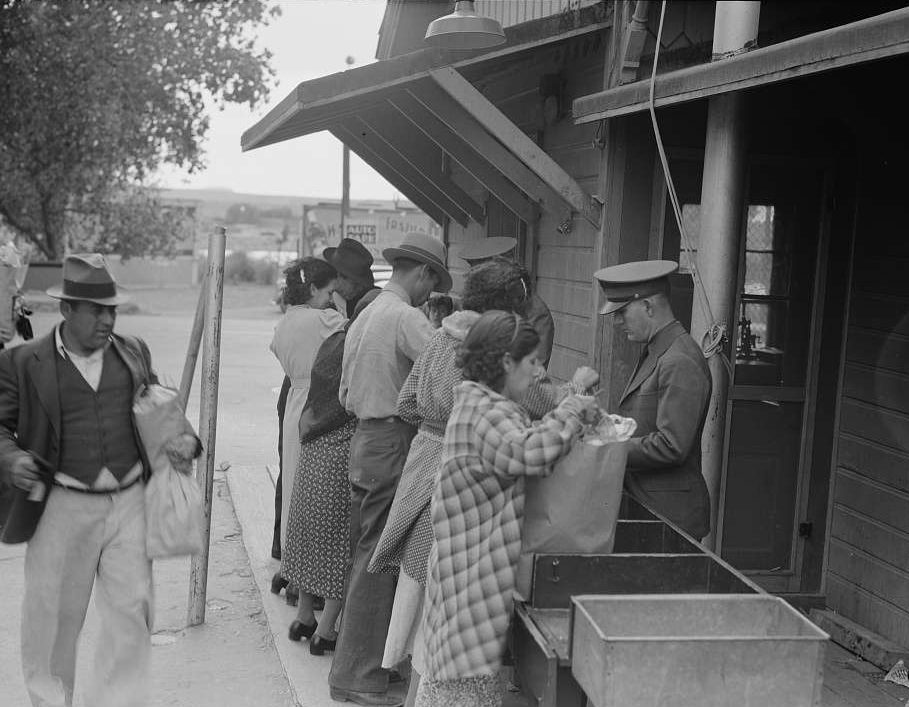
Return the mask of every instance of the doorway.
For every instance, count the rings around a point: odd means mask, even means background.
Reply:
[[[728,404],[724,478],[720,493],[717,545],[718,554],[770,591],[788,593],[809,591],[803,581],[804,544],[813,526],[805,520],[811,494],[827,492],[810,484],[813,450],[817,444],[832,444],[833,425],[815,426],[818,383],[825,372],[819,367],[829,219],[824,214],[830,172],[821,162],[787,157],[751,157],[748,168],[747,201],[741,230],[735,309],[737,321],[728,323],[733,373]],[[701,153],[677,154],[671,165],[681,205],[683,222],[693,249],[682,249],[675,219],[664,198],[660,202],[662,233],[655,255],[680,262],[680,274],[673,283],[672,304],[680,321],[689,328],[694,303],[691,270],[697,256],[702,166]]]

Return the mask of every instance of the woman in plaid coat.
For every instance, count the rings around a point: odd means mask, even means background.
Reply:
[[[558,460],[567,454],[586,420],[594,421],[597,409],[592,400],[571,394],[541,420],[533,423],[519,402],[541,371],[536,351],[540,339],[531,325],[514,314],[490,310],[471,329],[462,346],[460,361],[465,381],[456,386],[454,407],[445,432],[440,476],[432,496],[431,517],[434,541],[429,557],[422,640],[424,675],[417,693],[416,707],[455,705],[499,705],[501,696],[498,678],[511,613],[517,561],[521,546],[524,475],[547,475]]]

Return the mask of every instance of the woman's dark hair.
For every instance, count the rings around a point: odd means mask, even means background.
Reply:
[[[337,270],[326,261],[311,257],[306,257],[294,262],[284,270],[285,278],[284,298],[287,304],[293,306],[307,303],[312,297],[312,289],[320,289],[325,287],[329,282],[337,277]]]
[[[513,260],[497,257],[471,268],[466,277],[463,295],[463,308],[481,313],[492,310],[500,310],[508,312],[522,312],[530,293],[526,283],[530,280],[527,270]]]
[[[459,350],[458,363],[462,370],[465,379],[482,383],[496,391],[501,391],[504,382],[505,372],[502,360],[506,352],[517,362],[524,358],[538,347],[540,340],[539,335],[531,324],[515,313],[498,310],[492,310],[486,312],[473,324]]]

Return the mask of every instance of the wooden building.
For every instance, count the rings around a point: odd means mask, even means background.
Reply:
[[[430,20],[451,10],[449,4],[390,1],[380,35],[378,63],[303,83],[242,137],[245,150],[328,129],[442,226],[453,272],[464,271],[458,249],[469,240],[513,234],[540,294],[555,314],[556,335],[550,373],[566,379],[579,364],[595,365],[615,402],[638,354],[596,311],[598,293],[591,276],[599,267],[642,258],[678,259],[684,267],[672,291],[677,316],[699,336],[717,319],[726,325],[728,374],[717,357],[712,364],[717,382],[706,464],[715,505],[715,551],[764,587],[803,605],[825,606],[899,645],[909,646],[909,214],[905,166],[909,140],[899,107],[909,65],[909,9],[896,2],[758,2],[754,42],[716,58],[716,3],[684,2],[656,2],[477,2],[478,10],[502,20],[508,42],[488,50],[454,54],[421,47]],[[671,206],[650,114],[650,91],[690,248],[686,249]],[[695,262],[708,295],[708,313],[692,276]],[[661,37],[655,82],[650,86],[658,33]]]

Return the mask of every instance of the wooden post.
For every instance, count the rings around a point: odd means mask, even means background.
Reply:
[[[201,342],[205,318],[205,307],[207,298],[208,276],[203,277],[188,346],[179,392],[179,398],[181,406],[185,410],[187,405]]]
[[[204,472],[204,540],[202,553],[192,557],[187,620],[188,627],[204,623],[205,616],[213,486],[216,437],[223,285],[226,242],[226,228],[216,226],[209,239],[205,316],[199,433],[204,449],[197,466],[197,476]]]
[[[693,308],[692,335],[699,342],[715,323],[725,324],[730,341],[736,332],[734,306],[738,276],[739,252],[746,195],[745,190],[747,160],[745,96],[743,92],[729,92],[709,99],[701,201],[701,222],[696,266],[712,311],[707,313],[702,306]],[[718,354],[709,359],[713,388],[702,438],[702,470],[711,498],[711,532],[702,542],[710,549],[717,548],[717,520],[719,515],[720,493],[724,467],[727,412],[731,381],[727,368],[720,356],[729,355],[731,346],[727,343]],[[717,2],[713,47],[715,60],[746,48],[756,36],[760,2]]]

